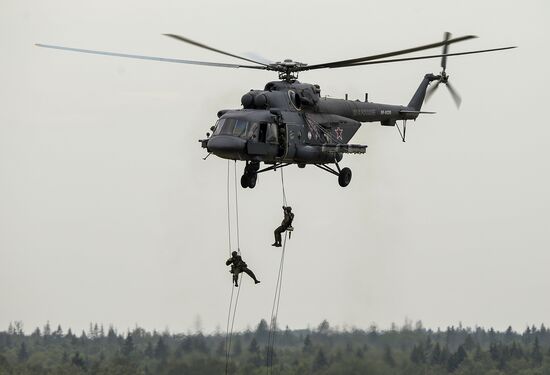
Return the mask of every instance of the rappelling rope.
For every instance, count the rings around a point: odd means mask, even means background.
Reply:
[[[230,212],[231,214],[230,207],[230,162],[228,159],[227,168],[227,211],[228,231],[228,248],[229,256],[231,256],[231,227]]]
[[[266,374],[273,373],[272,369],[273,363],[274,348],[275,340],[275,336],[277,328],[277,322],[282,286],[282,279],[284,266],[284,262],[286,246],[287,235],[285,231],[285,234],[281,256],[275,293],[273,302],[270,322],[270,326],[268,338],[268,342],[266,360]]]
[[[339,143],[337,139],[332,135],[330,131],[326,130],[321,124],[309,117],[305,117],[307,118],[305,119],[310,121],[314,128],[321,131],[325,136],[327,141],[332,141],[332,142],[337,144]]]
[[[272,307],[268,340],[266,360],[266,374],[273,373],[272,372],[275,338],[277,327],[277,322],[282,286],[282,281],[287,238],[288,231],[285,231],[285,233],[282,250],[275,292]],[[283,206],[287,207],[287,202],[284,181],[283,169],[281,167],[281,182],[282,190]]]
[[[283,168],[280,169],[281,173],[281,181],[282,189],[283,205],[286,206],[287,204],[285,189],[284,182]]]
[[[231,349],[232,337],[236,314],[242,281],[242,274],[241,274],[238,281],[237,295],[236,296],[234,306],[233,303],[234,289],[232,280],[232,288],[227,320],[225,345],[226,357],[225,374],[228,374],[229,365],[231,354]],[[234,169],[235,199],[236,227],[238,255],[240,255],[239,220],[238,213],[238,206],[237,169],[236,162],[235,160]],[[231,257],[231,248],[230,201],[230,165],[228,160],[227,181],[227,190],[228,212],[229,243],[229,251]]]
[[[237,249],[240,256],[240,245],[239,224],[239,216],[238,201],[238,197],[237,176],[237,172],[236,159],[235,161],[234,167],[235,197],[235,201],[236,221],[236,225],[237,245]]]
[[[239,280],[239,286],[237,289],[237,294],[235,299],[235,303],[233,307],[233,313],[231,314],[233,302],[234,288],[232,283],[232,288],[230,304],[228,313],[228,317],[227,321],[225,347],[226,353],[226,357],[225,374],[228,375],[228,370],[231,354],[231,350],[232,336],[235,319],[236,312],[240,293],[240,289],[242,284],[242,275],[240,275]],[[230,327],[230,320],[231,322],[231,330]]]
[[[229,308],[228,313],[226,329],[225,350],[225,357],[226,361],[225,370],[225,374],[229,373],[228,372],[229,356],[230,351],[229,350],[230,344],[228,339],[229,337],[229,331],[231,314],[232,308],[234,291],[233,284],[231,286],[231,295]]]

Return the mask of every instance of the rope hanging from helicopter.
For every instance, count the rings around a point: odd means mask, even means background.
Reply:
[[[233,281],[231,287],[231,294],[226,327],[225,350],[225,356],[226,360],[225,369],[225,374],[228,374],[231,351],[232,336],[233,332],[236,314],[242,281],[242,274],[241,274],[238,281],[237,294],[233,305],[234,292]],[[227,176],[227,207],[228,215],[227,213],[228,221],[228,246],[229,256],[231,257],[232,253],[231,246],[232,246],[231,239],[231,216],[230,203],[231,199],[230,194],[230,162],[228,159]],[[238,211],[238,205],[236,161],[235,160],[234,167],[235,201],[236,230],[237,248],[237,252],[240,256],[241,251],[240,248],[239,220]]]
[[[267,354],[266,359],[266,374],[273,373],[273,361],[275,340],[275,336],[277,329],[277,322],[282,286],[282,279],[284,266],[284,262],[287,238],[287,233],[285,232],[278,274],[275,293],[273,301],[272,308],[268,338]]]
[[[282,286],[282,280],[286,247],[288,231],[285,231],[277,279],[271,314],[266,358],[266,374],[268,375],[273,373],[273,360],[274,354],[275,336],[277,329],[277,321],[280,301]],[[281,169],[281,180],[282,190],[283,206],[287,207],[287,202],[284,181],[283,169]]]
[[[337,139],[326,129],[319,123],[309,116],[305,116],[307,123],[308,121],[308,125],[311,124],[311,127],[318,131],[320,131],[324,135],[327,142],[331,142],[337,144],[339,143]]]
[[[230,162],[228,159],[227,168],[227,210],[228,232],[228,248],[229,256],[231,256],[231,217],[230,212],[231,214],[230,207]]]
[[[281,167],[281,179],[282,191],[283,205],[286,206],[287,204],[286,195],[285,191],[284,180],[283,170]]]

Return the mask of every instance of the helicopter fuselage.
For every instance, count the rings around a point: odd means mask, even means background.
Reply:
[[[265,90],[251,90],[242,97],[243,109],[233,110],[222,110],[218,112],[219,119],[214,127],[212,136],[202,141],[203,147],[217,156],[233,160],[250,160],[266,162],[284,162],[313,164],[334,162],[334,151],[327,151],[328,146],[343,146],[348,144],[363,122],[379,122],[383,125],[392,126],[399,120],[415,119],[418,115],[418,110],[409,106],[381,104],[364,101],[328,98],[320,96],[319,85],[303,84],[296,81],[291,83],[276,81],[267,84]]]
[[[260,162],[276,165],[285,164],[297,164],[303,168],[306,164],[323,165],[337,163],[342,159],[344,153],[365,153],[367,146],[349,143],[363,122],[378,122],[386,126],[394,126],[398,120],[417,119],[428,83],[436,77],[427,74],[408,106],[383,104],[364,101],[328,98],[320,96],[320,89],[318,85],[281,81],[269,82],[263,90],[251,90],[242,97],[241,102],[244,108],[236,110],[222,110],[218,112],[219,119],[212,128],[213,134],[206,139],[201,140],[202,145],[208,152],[225,159],[246,161],[253,164],[256,171]]]

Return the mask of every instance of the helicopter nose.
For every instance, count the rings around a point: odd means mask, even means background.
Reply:
[[[207,145],[207,150],[219,156],[232,158],[233,157],[237,157],[239,154],[244,152],[246,147],[246,140],[235,136],[217,135],[209,139]]]

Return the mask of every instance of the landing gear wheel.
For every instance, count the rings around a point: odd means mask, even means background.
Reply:
[[[342,169],[341,170],[338,177],[339,186],[344,187],[348,186],[351,181],[352,175],[352,171],[348,168],[347,167]]]
[[[247,174],[243,174],[243,176],[242,176],[240,181],[242,188],[248,188],[248,176]]]
[[[257,174],[255,173],[245,173],[241,178],[241,186],[244,188],[253,188],[256,186],[257,178]]]
[[[257,178],[257,174],[255,173],[248,175],[248,187],[252,189],[253,188],[256,186]]]

